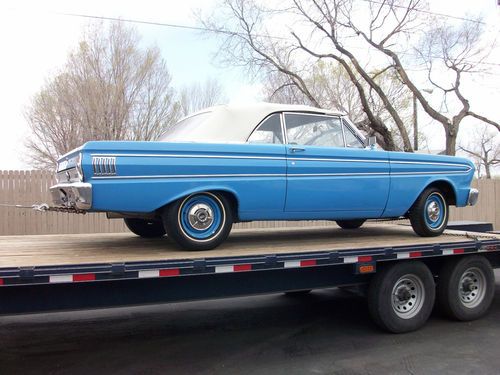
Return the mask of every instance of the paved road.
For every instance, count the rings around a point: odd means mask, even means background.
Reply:
[[[0,318],[0,374],[101,374],[105,373],[122,374],[308,374],[500,374],[500,281],[497,281],[495,300],[489,315],[482,320],[470,323],[449,322],[435,313],[424,329],[410,334],[398,335],[382,333],[370,322],[364,299],[336,290],[326,290],[295,298],[278,295],[250,297],[227,300],[105,310]]]

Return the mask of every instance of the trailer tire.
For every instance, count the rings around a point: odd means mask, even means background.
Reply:
[[[164,224],[167,234],[180,248],[188,250],[210,250],[220,245],[228,236],[231,230],[233,221],[233,211],[228,200],[221,194],[209,192],[203,192],[190,195],[174,202],[166,208],[162,215]]]
[[[371,316],[377,325],[387,331],[394,333],[410,332],[421,328],[427,321],[432,311],[435,298],[435,285],[432,273],[424,263],[417,261],[396,263],[383,269],[375,274],[370,283],[368,291],[368,305]]]
[[[437,299],[440,309],[447,317],[461,321],[471,321],[480,318],[486,314],[493,300],[495,291],[495,279],[492,267],[489,261],[484,256],[468,256],[456,259],[452,259],[445,264],[439,275],[437,291]]]
[[[366,220],[364,219],[353,219],[351,220],[338,220],[337,219],[336,224],[343,229],[356,229],[362,226]]]
[[[166,232],[164,227],[162,221],[155,220],[151,220],[136,218],[125,218],[124,221],[125,224],[130,231],[139,236],[145,238],[153,238],[165,236]]]

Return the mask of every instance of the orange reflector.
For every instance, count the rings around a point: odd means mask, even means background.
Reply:
[[[374,265],[362,265],[360,266],[359,267],[359,273],[363,274],[364,273],[371,273],[375,272],[375,268]]]

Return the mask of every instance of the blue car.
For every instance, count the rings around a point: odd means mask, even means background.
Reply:
[[[347,229],[359,228],[367,219],[408,217],[416,234],[423,236],[435,236],[442,233],[447,224],[450,205],[460,206],[473,205],[477,201],[478,191],[469,187],[475,171],[473,164],[464,158],[397,152],[389,152],[368,147],[363,136],[343,114],[304,106],[262,103],[242,106],[220,106],[207,109],[185,118],[167,130],[159,140],[154,142],[114,141],[89,142],[58,159],[57,184],[51,188],[54,204],[79,211],[106,212],[109,218],[123,218],[130,231],[142,237],[159,237],[167,234],[176,244],[185,249],[202,250],[213,249],[227,238],[233,223],[258,220],[335,220],[340,227]]]

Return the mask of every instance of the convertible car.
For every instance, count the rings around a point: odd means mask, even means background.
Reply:
[[[325,110],[304,106],[262,103],[246,106],[220,106],[207,109],[185,118],[167,130],[159,140],[154,142],[110,141],[89,142],[58,159],[57,185],[50,187],[54,204],[79,211],[106,212],[109,218],[123,218],[130,231],[142,237],[158,237],[166,234],[179,246],[187,249],[206,250],[214,248],[225,241],[234,222],[260,220],[335,220],[340,227],[347,229],[359,228],[367,219],[408,217],[417,235],[433,237],[442,233],[447,224],[450,205],[460,206],[473,205],[477,200],[479,191],[469,188],[475,169],[470,161],[457,157],[383,151],[371,146],[345,115]]]

